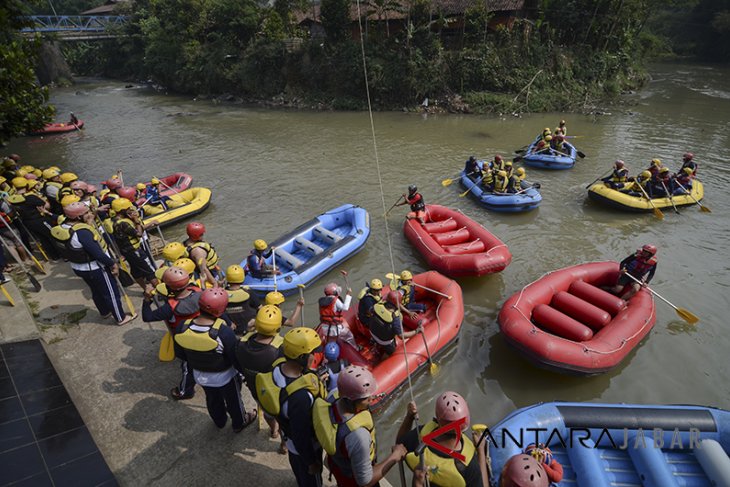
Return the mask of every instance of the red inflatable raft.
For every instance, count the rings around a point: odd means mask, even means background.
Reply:
[[[627,302],[601,289],[601,287],[615,284],[620,266],[615,262],[597,262],[583,264],[554,271],[527,286],[507,300],[501,309],[498,320],[501,331],[508,343],[524,354],[527,358],[543,367],[569,373],[591,375],[605,372],[619,364],[626,356],[652,329],[656,318],[653,298],[649,291],[643,289]]]
[[[459,211],[438,205],[426,205],[428,222],[422,225],[415,220],[406,220],[403,231],[410,242],[422,255],[430,267],[450,277],[479,276],[502,271],[511,262],[512,256],[506,245],[482,226]]]
[[[426,304],[426,311],[418,315],[416,322],[407,317],[404,320],[404,330],[412,330],[417,328],[417,322],[422,320],[423,334],[418,334],[406,340],[406,354],[404,352],[403,342],[398,338],[396,352],[382,360],[367,328],[358,321],[357,316],[358,301],[354,299],[349,310],[344,313],[361,351],[340,340],[341,358],[347,359],[350,363],[366,366],[373,372],[378,384],[378,393],[372,405],[382,402],[407,382],[409,369],[412,374],[424,366],[428,366],[428,353],[424,344],[424,338],[428,345],[428,350],[433,358],[448,345],[457,339],[464,315],[462,292],[458,283],[434,271],[424,273],[414,275],[414,283],[421,285],[448,296],[448,298],[416,286],[415,298],[417,302]],[[390,291],[390,287],[384,286],[383,295]]]
[[[193,180],[192,176],[186,173],[178,172],[158,179],[162,182],[160,194],[163,196],[171,196],[175,194],[186,190],[191,187]],[[142,193],[143,196],[137,200],[137,205],[142,205],[146,200],[146,194],[147,190],[145,189]],[[151,185],[151,182],[145,182],[145,186]]]
[[[44,128],[38,131],[30,133],[29,135],[38,136],[59,134],[76,131],[84,127],[84,123],[81,119],[74,125],[67,122],[63,123],[52,123],[46,124]]]

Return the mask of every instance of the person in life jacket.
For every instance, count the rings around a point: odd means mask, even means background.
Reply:
[[[340,345],[336,342],[329,342],[324,344],[324,361],[320,368],[322,370],[318,370],[318,375],[321,377],[326,377],[325,383],[327,387],[327,391],[330,392],[337,388],[338,377],[341,371],[350,364],[348,360],[340,357]]]
[[[242,372],[245,382],[253,397],[257,399],[256,388],[256,374],[272,372],[274,362],[283,356],[281,348],[284,339],[279,335],[282,319],[281,310],[273,305],[265,305],[258,310],[254,324],[254,330],[245,334],[238,343],[236,353],[238,361],[242,368]],[[275,439],[280,438],[279,427],[275,417],[264,411],[264,418],[270,429],[270,438]],[[283,438],[280,444],[279,453],[287,454],[286,443]]]
[[[145,290],[142,308],[142,317],[145,322],[163,321],[173,337],[177,333],[184,322],[199,315],[199,301],[202,289],[190,283],[189,273],[178,267],[173,266],[167,268],[162,276],[162,282],[155,288],[148,284]],[[189,367],[186,361],[181,361],[181,380],[179,385],[171,389],[170,393],[172,398],[176,400],[184,400],[192,398],[195,393],[195,381],[193,369]],[[161,304],[157,301],[157,309],[152,309],[153,298],[155,294],[165,299]]]
[[[635,177],[629,177],[627,183],[618,191],[634,196],[645,197],[643,193],[647,191],[651,178],[651,173],[648,171],[644,171]]]
[[[237,335],[243,335],[249,332],[249,322],[255,317],[260,305],[259,300],[241,287],[245,277],[245,272],[241,266],[237,265],[231,265],[225,270],[226,284],[225,288],[228,294],[228,305],[226,309],[226,314],[231,321],[231,327]]]
[[[156,178],[152,178],[149,185],[146,188],[146,197],[149,204],[154,205],[160,205],[166,211],[169,207],[170,197],[166,195],[161,195],[160,185],[161,181]]]
[[[693,172],[690,167],[684,167],[674,178],[672,181],[673,193],[675,195],[682,195],[686,194],[691,190],[692,186]]]
[[[637,293],[642,287],[650,282],[656,272],[657,262],[656,254],[657,250],[655,245],[647,244],[620,262],[620,273],[617,282],[614,286],[605,289],[617,295],[630,283],[630,288],[619,297],[627,301]],[[626,273],[643,283],[641,285],[633,280]]]
[[[416,185],[410,185],[408,188],[408,194],[403,193],[402,197],[404,201],[396,204],[396,206],[410,205],[411,212],[406,215],[406,220],[417,219],[422,224],[426,223],[426,205],[423,196],[418,191]]]
[[[490,192],[494,190],[494,172],[491,168],[486,168],[482,174],[483,174],[482,178],[481,183],[484,189]]]
[[[372,399],[377,392],[377,383],[371,372],[366,367],[351,365],[344,369],[340,374],[336,396],[332,402],[319,398],[315,400],[312,418],[317,439],[327,453],[326,460],[330,471],[335,477],[338,487],[368,487],[376,485],[398,461],[402,460],[406,452],[402,445],[397,445],[383,462],[376,463],[376,432],[372,416],[369,409]]]
[[[0,199],[0,236],[7,242],[12,244],[20,259],[24,262],[28,261],[29,257],[25,251],[20,234],[16,228],[11,228],[13,220],[17,217],[17,213],[12,205],[5,199],[8,197],[4,193]],[[5,178],[0,175],[0,191],[2,187]]]
[[[659,198],[668,196],[669,186],[671,183],[671,176],[669,168],[665,167],[660,167],[656,176],[653,176],[648,185],[648,193],[651,198]]]
[[[409,314],[412,320],[417,318],[417,313],[422,313],[427,309],[425,304],[416,302],[415,297],[415,292],[416,286],[413,282],[413,276],[411,272],[407,270],[403,270],[399,276],[399,284],[396,290],[401,294],[401,298],[399,308],[404,314]]]
[[[536,152],[542,154],[551,154],[553,150],[552,147],[552,143],[553,139],[552,135],[547,135],[544,139],[540,141],[536,147]]]
[[[471,155],[466,162],[464,171],[465,175],[472,177],[477,180],[482,176],[482,169],[479,164],[475,156]]]
[[[282,326],[294,326],[298,319],[299,320],[305,303],[303,299],[301,298],[297,300],[294,312],[288,318],[282,314]],[[285,302],[285,298],[283,294],[277,291],[271,291],[265,295],[264,304],[269,305],[273,305],[281,309],[281,305]]]
[[[564,143],[565,139],[563,135],[558,133],[554,135],[550,144],[551,149],[555,151],[563,153],[565,148]]]
[[[417,330],[409,331],[404,331],[402,325],[401,315],[398,309],[402,295],[396,291],[390,291],[386,297],[385,302],[380,302],[374,305],[374,315],[370,322],[369,328],[371,337],[384,356],[389,356],[395,351],[397,343],[396,338],[408,339],[421,331],[420,323]]]
[[[59,204],[58,193],[61,188],[62,188],[63,184],[60,178],[60,171],[55,168],[48,168],[42,171],[42,177],[44,181],[43,190],[44,193],[47,197],[55,213],[61,213],[62,209]]]
[[[284,357],[274,362],[272,371],[256,375],[256,396],[263,410],[276,418],[287,445],[289,461],[298,485],[302,487],[316,487],[321,485],[322,451],[316,440],[312,419],[312,409],[315,398],[326,396],[326,389],[318,376],[311,369],[315,359],[313,353],[321,351],[322,342],[319,336],[313,329],[305,327],[296,327],[284,336],[282,347]]]
[[[120,197],[118,194],[118,190],[124,187],[121,181],[118,177],[114,176],[108,180],[101,183],[110,191],[102,198],[102,204],[106,204],[111,205],[112,201]]]
[[[662,167],[662,163],[660,159],[656,158],[655,158],[651,160],[650,165],[647,169],[650,173],[651,173],[652,177],[656,177],[659,173],[659,169]]]
[[[559,124],[559,128],[563,136],[567,136],[567,128],[566,121],[564,120],[560,120]]]
[[[281,272],[272,265],[266,264],[266,259],[271,256],[271,249],[269,249],[268,244],[263,239],[258,239],[253,242],[254,247],[247,258],[245,271],[254,278],[263,279],[274,275],[275,274],[281,274]]]
[[[497,171],[496,176],[495,174],[494,191],[496,193],[506,193],[508,188],[509,178],[507,172],[502,170],[503,171]]]
[[[546,140],[547,138],[552,136],[552,132],[550,128],[549,127],[545,127],[541,135],[543,141],[550,142],[550,140]]]
[[[175,357],[187,362],[193,370],[195,381],[204,389],[208,412],[216,426],[221,429],[225,426],[230,414],[233,432],[238,433],[257,419],[257,410],[246,412],[241,397],[241,389],[242,383],[238,372],[241,368],[236,357],[237,338],[226,322],[221,317],[228,303],[228,296],[225,290],[217,288],[203,290],[199,299],[200,314],[196,317],[186,320],[174,337]]]
[[[692,177],[696,176],[698,168],[698,163],[694,159],[694,153],[688,152],[683,155],[683,163],[680,169],[680,173],[686,168],[690,168],[692,172]]]
[[[381,294],[383,287],[382,281],[376,278],[371,280],[359,293],[358,314],[358,319],[362,325],[369,329],[371,321],[373,320],[375,315],[374,306],[382,301]]]
[[[550,480],[544,466],[532,456],[524,453],[520,453],[513,456],[505,463],[499,477],[499,487],[549,487]]]
[[[624,160],[616,160],[614,166],[612,173],[608,176],[602,179],[605,185],[613,189],[618,190],[623,189],[627,182],[628,182],[629,170],[625,165]]]
[[[113,316],[118,325],[123,325],[133,320],[137,315],[125,314],[121,302],[121,297],[116,278],[119,272],[118,264],[110,255],[106,243],[95,226],[95,216],[85,204],[77,202],[64,207],[67,228],[59,227],[54,227],[53,237],[63,242],[66,249],[66,256],[75,274],[83,279],[90,289],[93,301],[99,313],[103,317]]]
[[[443,487],[488,487],[489,483],[486,468],[486,449],[484,441],[477,448],[478,433],[473,431],[471,440],[465,432],[469,429],[470,415],[468,404],[462,396],[452,391],[446,391],[437,397],[435,407],[435,417],[419,428],[413,428],[414,421],[418,414],[418,410],[414,401],[408,404],[406,416],[398,431],[396,441],[404,446],[408,453],[405,457],[406,464],[414,472],[421,463],[427,472],[431,485]],[[437,429],[457,421],[463,421],[459,434],[453,428],[433,439],[436,443],[461,454],[466,458],[462,461],[445,454],[430,446],[424,446],[421,450],[422,438]]]
[[[55,224],[57,217],[50,211],[51,207],[46,198],[37,191],[39,185],[37,180],[24,178],[13,178],[12,183],[16,190],[15,197],[9,200],[17,212],[19,219],[23,224],[18,228],[24,230],[23,226],[38,239],[47,252],[48,257],[53,260],[57,260],[60,256],[56,249],[54,240],[50,230]],[[25,232],[21,231],[21,237],[26,240]]]
[[[143,223],[136,208],[128,199],[119,198],[112,201],[112,208],[117,215],[113,222],[113,237],[121,253],[129,263],[131,275],[144,291],[148,282],[155,287],[159,282],[155,274],[156,266],[152,257],[142,239],[147,229],[155,226],[156,222]]]
[[[219,286],[220,271],[220,267],[218,266],[219,258],[213,246],[209,243],[204,241],[203,238],[206,230],[204,225],[199,222],[192,222],[187,225],[186,230],[188,237],[183,243],[186,247],[189,257],[196,264],[199,274],[214,287]]]
[[[349,310],[352,298],[352,290],[348,288],[344,302],[340,298],[342,289],[335,283],[328,283],[324,289],[324,296],[320,298],[318,302],[319,307],[320,325],[316,328],[320,335],[325,342],[340,340],[349,344],[356,349],[358,348],[353,334],[348,324],[343,315],[345,311]]]
[[[533,457],[542,467],[545,471],[550,482],[557,483],[561,482],[564,474],[562,465],[554,458],[550,449],[543,444],[530,444],[525,448],[524,453]]]

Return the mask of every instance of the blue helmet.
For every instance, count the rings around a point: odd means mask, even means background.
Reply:
[[[325,345],[324,354],[325,358],[329,361],[334,361],[338,360],[340,353],[340,349],[339,345],[335,342],[330,342]]]

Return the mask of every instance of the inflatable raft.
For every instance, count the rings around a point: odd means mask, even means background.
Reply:
[[[535,440],[549,447],[555,459],[563,466],[564,478],[557,486],[598,487],[626,486],[661,487],[705,487],[730,485],[730,412],[717,408],[689,405],[655,405],[549,402],[523,408],[514,412],[489,429],[490,453],[494,475],[490,482],[492,487],[498,486],[500,472],[507,461]],[[512,438],[525,440],[520,448]]]
[[[598,182],[589,187],[588,194],[589,198],[593,200],[625,211],[636,212],[651,212],[654,208],[652,204],[658,209],[672,208],[672,201],[677,207],[697,204],[694,200],[699,201],[704,197],[704,189],[702,183],[697,180],[693,180],[689,195],[686,194],[673,196],[671,200],[667,197],[649,199],[642,196],[632,196],[610,188],[601,182]]]
[[[542,196],[536,187],[522,183],[523,192],[518,194],[500,193],[495,193],[485,190],[477,180],[462,171],[461,176],[461,184],[465,189],[469,189],[469,194],[479,202],[483,206],[493,211],[500,212],[522,212],[531,210],[537,208],[542,200]],[[480,167],[483,167],[484,161],[478,161]]]
[[[511,262],[512,256],[506,245],[481,225],[465,215],[460,211],[437,205],[426,205],[426,211],[428,222],[422,225],[415,220],[405,220],[403,231],[406,237],[425,259],[430,267],[450,277],[479,276],[502,271]]]
[[[84,126],[84,121],[80,119],[76,125],[68,123],[52,123],[46,124],[44,128],[40,130],[32,132],[27,135],[35,136],[39,136],[60,134],[64,133],[71,132],[82,129]]]
[[[578,265],[554,271],[528,285],[505,302],[498,316],[500,329],[506,341],[533,362],[542,367],[568,373],[587,375],[603,373],[619,364],[634,347],[647,335],[654,325],[656,317],[653,297],[648,290],[642,289],[627,302],[599,288],[615,284],[620,266],[615,262],[597,262]]]
[[[549,153],[534,153],[537,143],[543,138],[539,135],[529,147],[522,158],[522,160],[526,165],[537,168],[555,170],[571,169],[575,164],[577,156],[577,150],[573,145],[566,141],[564,143],[565,150],[560,152],[551,148]]]
[[[285,295],[295,293],[299,284],[308,285],[362,249],[370,235],[369,213],[363,208],[349,203],[326,212],[312,219],[270,243],[270,247],[276,247],[276,265],[282,273],[277,276],[277,290]],[[243,283],[257,292],[265,293],[274,290],[274,277],[256,278],[247,273]],[[270,266],[273,262],[273,256],[269,256],[266,260]],[[245,257],[240,265],[246,267]]]
[[[341,357],[353,364],[367,366],[375,376],[378,386],[378,392],[371,405],[381,404],[399,389],[407,383],[409,370],[412,374],[429,365],[427,352],[430,352],[432,358],[457,339],[464,317],[463,301],[461,288],[456,282],[434,271],[414,275],[413,282],[450,296],[450,299],[416,286],[415,298],[417,302],[426,304],[427,310],[419,316],[424,332],[407,339],[405,346],[408,365],[404,357],[404,344],[399,338],[395,353],[382,360],[367,328],[357,320],[357,301],[353,300],[349,310],[344,313],[361,351],[340,340]],[[415,330],[418,324],[408,318],[404,319],[404,330]],[[383,295],[390,291],[390,287],[384,286]],[[424,342],[428,342],[428,351],[426,349]]]
[[[158,179],[165,184],[161,184],[160,196],[171,196],[182,191],[189,189],[192,184],[193,179],[191,175],[182,172],[178,172]],[[146,195],[147,191],[146,189],[142,192],[142,196],[137,201],[137,205],[142,205],[146,200]],[[145,182],[145,186],[151,185],[151,182]]]
[[[163,210],[158,206],[152,206],[148,204],[142,207],[146,216],[143,219],[143,223],[148,223],[154,220],[158,222],[161,227],[168,226],[203,212],[209,206],[212,194],[210,188],[194,187],[170,196],[171,200],[169,210]]]

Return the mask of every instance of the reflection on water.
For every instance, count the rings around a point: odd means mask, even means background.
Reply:
[[[603,117],[545,114],[503,119],[483,116],[445,115],[423,117],[404,113],[374,113],[386,208],[411,184],[417,184],[427,201],[458,208],[487,227],[509,245],[514,262],[500,275],[460,280],[464,293],[465,319],[459,342],[438,359],[442,370],[438,378],[423,373],[414,378],[412,391],[426,421],[433,412],[432,397],[448,388],[464,393],[472,406],[472,421],[492,424],[516,407],[552,399],[623,402],[696,403],[730,407],[727,313],[730,308],[727,235],[730,228],[729,166],[725,160],[730,144],[730,69],[658,64],[650,87],[632,96],[637,105]],[[159,95],[144,89],[125,89],[118,83],[97,80],[52,93],[62,120],[70,110],[87,122],[83,132],[47,138],[15,139],[6,152],[19,152],[29,164],[56,164],[78,172],[87,181],[98,182],[122,167],[127,183],[181,171],[192,173],[196,184],[212,188],[213,204],[201,217],[225,265],[241,261],[256,238],[272,239],[322,211],[350,202],[367,207],[372,217],[372,235],[364,251],[344,263],[356,294],[368,279],[391,272],[378,177],[367,114],[269,111]],[[657,301],[657,326],[619,368],[594,378],[567,377],[537,369],[515,354],[500,338],[496,319],[500,305],[513,293],[550,270],[586,261],[620,259],[647,241],[659,246],[659,266],[653,284],[664,297],[698,315],[702,321],[694,328],[679,322],[673,309]],[[588,155],[570,171],[545,172],[527,168],[528,180],[541,182],[544,201],[539,210],[523,215],[494,214],[482,209],[455,184],[443,188],[441,181],[458,173],[469,155],[509,154],[528,143],[545,126],[553,127],[564,117],[579,149]],[[696,154],[711,214],[690,206],[659,221],[650,214],[622,214],[587,201],[585,186],[608,171],[613,160],[623,158],[634,174],[656,156],[675,169],[688,149]],[[396,270],[424,271],[426,266],[401,234],[403,207],[391,211],[389,230]],[[327,280],[342,280],[336,269],[305,291],[305,319],[314,325],[316,299]],[[380,415],[380,425],[396,424],[405,410],[406,389],[399,400],[391,401]],[[380,427],[381,454],[387,452],[396,429]],[[182,236],[185,227],[179,225],[166,231],[168,240]]]

